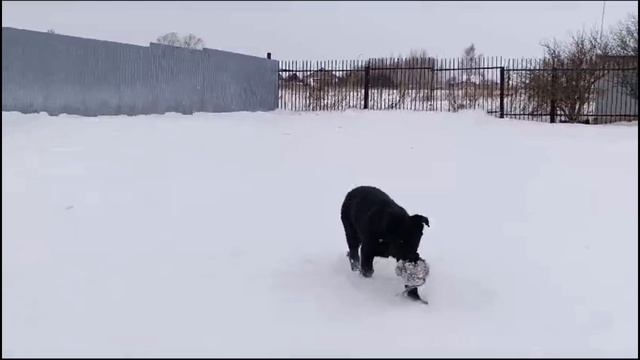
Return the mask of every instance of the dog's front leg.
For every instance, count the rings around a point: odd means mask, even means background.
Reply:
[[[417,287],[412,287],[405,285],[405,290],[407,294],[410,298],[416,299],[420,299],[420,298]]]
[[[362,243],[361,250],[361,262],[360,271],[363,276],[368,278],[372,276],[374,272],[373,266],[373,262],[375,254],[375,247],[371,246],[370,242]]]
[[[427,300],[422,299],[418,292],[418,288],[416,287],[410,287],[405,285],[405,291],[408,297],[414,300],[419,301],[425,304],[429,304]]]

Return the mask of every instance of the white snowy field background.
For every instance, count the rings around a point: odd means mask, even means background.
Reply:
[[[638,356],[638,126],[551,124],[496,118],[477,112],[447,113],[397,111],[295,112],[278,111],[265,113],[79,117],[2,112],[2,357],[40,356],[183,357],[369,357]],[[374,277],[367,279],[350,270],[346,256],[347,247],[339,213],[346,192],[359,185],[374,185],[385,191],[409,212],[428,216],[432,227],[426,228],[419,252],[430,263],[431,273],[420,293],[431,304],[423,305],[398,295],[403,289],[392,259],[376,259]]]

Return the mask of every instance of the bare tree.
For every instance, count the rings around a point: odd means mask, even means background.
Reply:
[[[202,39],[191,33],[190,33],[182,38],[182,46],[187,48],[196,49],[200,49],[204,48],[204,42]]]
[[[611,34],[612,49],[614,54],[623,57],[629,57],[628,61],[620,61],[618,65],[625,67],[637,67],[638,59],[638,19],[637,14],[632,13],[624,20],[620,21],[612,31]],[[638,90],[638,78],[637,70],[625,70],[616,72],[616,77],[615,81],[616,85],[622,87],[627,95],[637,100],[639,95]]]
[[[435,66],[435,59],[429,55],[425,49],[419,50],[414,49],[406,56],[379,58],[369,60],[370,67],[376,70],[371,70],[370,77],[370,82],[371,88],[380,89],[387,89],[392,90],[385,93],[383,101],[384,105],[380,105],[387,109],[391,109],[401,107],[408,101],[413,102],[426,102],[432,94],[432,88],[434,85],[433,69]],[[374,97],[373,101],[377,101]]]
[[[408,62],[410,67],[418,68],[409,71],[409,88],[414,89],[411,93],[410,100],[422,104],[429,105],[434,95],[435,87],[435,73],[436,61],[434,57],[430,56],[426,50],[422,49],[423,50],[413,50],[409,53]]]
[[[485,78],[484,70],[476,69],[482,65],[483,54],[477,53],[475,45],[473,43],[463,50],[463,57],[460,65],[463,69],[461,82],[454,76],[448,79],[447,84],[447,100],[451,110],[456,111],[464,109],[473,109],[477,108],[478,103],[484,94],[480,88],[484,82]]]
[[[596,83],[606,74],[597,57],[611,54],[611,44],[608,37],[602,37],[599,31],[594,28],[590,30],[582,30],[571,35],[568,41],[561,41],[555,40],[541,42],[546,56],[539,65],[539,71],[531,71],[523,79],[530,111],[541,112],[547,112],[554,103],[559,114],[564,116],[568,122],[576,122],[581,121],[586,109],[594,101]]]
[[[181,46],[182,42],[180,37],[176,32],[172,32],[161,36],[157,38],[156,42],[161,44],[175,46]]]
[[[619,22],[616,27],[612,30],[611,41],[612,41],[613,51],[616,55],[627,56],[638,56],[638,15],[632,12],[625,20]]]
[[[435,67],[435,58],[431,57],[426,50],[422,49],[423,50],[411,50],[408,57],[404,58],[404,66],[415,68],[409,71],[410,76],[408,81],[410,87],[417,87],[421,89],[426,89],[433,86],[433,71]]]
[[[172,32],[161,36],[157,38],[156,42],[162,44],[193,49],[201,49],[205,46],[204,41],[200,38],[193,34],[188,34],[187,36],[181,37],[177,32]]]
[[[466,82],[481,82],[484,78],[483,72],[475,71],[477,79],[474,79],[474,69],[470,69],[472,68],[479,67],[482,61],[483,55],[476,52],[475,44],[474,46],[473,42],[469,47],[465,48],[463,52],[463,59],[462,66],[468,69],[464,71],[465,77]]]

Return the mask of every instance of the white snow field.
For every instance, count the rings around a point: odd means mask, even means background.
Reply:
[[[242,113],[90,118],[4,112],[2,116],[2,356],[224,357],[371,357],[638,356],[638,126],[598,126],[551,124],[493,118],[481,113],[371,112],[276,113]],[[349,189],[362,184],[379,186],[411,213],[422,213],[431,219],[419,249],[432,268],[421,294],[431,303],[425,306],[397,295],[403,290],[392,259],[375,259],[375,275],[368,280],[349,270],[339,209]]]

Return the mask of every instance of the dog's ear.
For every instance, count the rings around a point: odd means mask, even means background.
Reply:
[[[415,219],[415,221],[420,222],[427,226],[427,227],[431,227],[429,225],[429,221],[427,217],[422,215],[416,214],[411,217]]]

